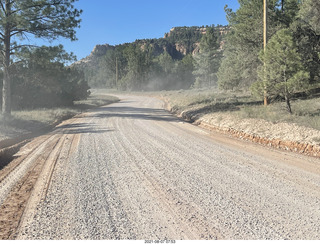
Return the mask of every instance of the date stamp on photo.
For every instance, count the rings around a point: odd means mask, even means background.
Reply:
[[[145,240],[144,243],[149,244],[175,244],[176,242],[176,240]]]

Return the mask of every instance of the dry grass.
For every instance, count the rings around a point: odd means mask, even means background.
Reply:
[[[57,108],[24,110],[18,111],[12,111],[12,116],[8,118],[5,118],[0,115],[0,140],[13,137],[18,135],[18,134],[30,132],[53,124],[64,119],[69,118],[77,114],[88,110],[97,107],[109,104],[118,101],[118,98],[110,96],[100,93],[94,90],[87,100],[79,101],[75,102],[74,106],[69,107]]]
[[[70,117],[74,115],[78,112],[77,109],[71,108],[52,108],[48,109],[38,109],[30,110],[14,111],[12,114],[14,119],[22,120],[31,121],[37,122],[45,124],[50,124],[62,118],[66,117]]]
[[[301,100],[300,99],[292,101],[292,106],[293,114],[289,114],[287,111],[284,103],[280,102],[272,104],[266,107],[262,106],[245,106],[241,107],[239,114],[242,118],[257,118],[266,120],[275,123],[284,122],[293,123],[315,129],[320,130],[320,98],[311,98],[313,99]]]
[[[105,105],[119,101],[119,99],[118,98],[113,96],[107,95],[105,95],[111,91],[109,90],[93,90],[92,89],[91,94],[87,100],[77,101],[75,103],[75,108],[80,110],[80,111],[88,109]]]
[[[251,97],[249,93],[244,93],[224,92],[217,90],[182,90],[180,91],[161,92],[161,96],[169,102],[173,110],[177,112],[188,111],[192,111],[193,114],[198,114],[213,113],[217,112],[222,113],[226,113],[235,117],[235,119],[250,118],[264,119],[273,123],[285,122],[289,123],[293,123],[315,129],[320,130],[320,98],[302,99],[292,100],[292,106],[293,114],[289,114],[286,109],[284,102],[276,102],[266,107],[262,106],[262,102]]]

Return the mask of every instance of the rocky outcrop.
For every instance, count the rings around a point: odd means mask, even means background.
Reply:
[[[192,27],[175,27],[170,29],[170,32],[165,34],[164,38],[143,40],[136,40],[135,44],[141,47],[144,51],[149,44],[152,47],[154,56],[158,56],[164,52],[168,52],[174,59],[182,59],[186,55],[190,54],[195,55],[199,53],[200,47],[200,42],[202,35],[206,34],[207,27]],[[86,57],[76,62],[71,65],[80,70],[95,70],[99,65],[100,59],[110,50],[116,49],[114,48],[116,47],[108,44],[100,44],[95,46],[90,54]],[[225,36],[231,28],[224,26],[218,26],[214,28],[216,28],[219,32],[221,36]],[[220,50],[223,49],[224,43],[224,38],[221,38]]]
[[[192,54],[193,56],[199,53],[200,51],[200,43],[198,42],[193,44],[193,49]]]
[[[105,45],[96,45],[93,50],[91,54],[94,56],[104,56],[107,52],[107,51],[111,49],[113,50],[115,47],[108,44],[103,44]]]
[[[187,50],[186,46],[180,43],[175,43],[175,47],[178,52],[184,55],[187,55]]]
[[[115,48],[114,46],[108,44],[104,44],[102,45],[96,45],[91,53],[86,57],[72,64],[72,66],[75,66],[80,69],[89,64],[91,65],[95,65],[97,62],[97,57],[100,57],[105,55],[108,51],[109,50],[111,50]]]
[[[173,41],[177,51],[182,55],[186,55],[190,53],[195,56],[199,52],[200,48],[199,44],[202,36],[206,34],[207,30],[208,27],[175,27],[170,29],[170,32],[165,34],[164,39],[169,39],[167,40]],[[216,26],[218,27],[214,27],[221,37],[222,37],[220,43],[220,49],[223,50],[224,48],[225,42],[225,38],[226,34],[230,31],[230,27],[226,26]]]

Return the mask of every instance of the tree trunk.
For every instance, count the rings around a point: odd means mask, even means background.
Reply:
[[[3,84],[2,97],[2,111],[3,115],[7,116],[11,114],[11,87],[10,70],[9,72],[10,64],[10,35],[9,37],[5,39],[4,47],[5,49],[5,53],[4,68]]]
[[[11,29],[9,21],[8,23],[7,21],[5,29],[4,44],[4,53],[3,68],[4,74],[3,79],[2,100],[2,114],[6,116],[10,115],[11,113],[11,88],[10,69],[9,71],[10,66],[11,44]],[[6,10],[6,14],[7,20],[11,14],[11,2],[7,0],[5,6]]]
[[[289,97],[286,95],[285,98],[287,109],[287,110],[291,115],[292,113],[292,111]]]
[[[118,85],[119,72],[118,69],[118,59],[116,56],[116,74],[115,87],[119,86]]]
[[[7,72],[5,67],[4,69],[5,70],[4,73],[3,81],[2,98],[2,114],[5,116],[9,116],[11,113],[11,91],[10,76],[8,70]]]
[[[264,6],[263,15],[263,24],[264,22],[263,29],[263,40],[264,52],[266,52],[266,50],[268,39],[267,32],[268,34],[268,0],[264,0],[263,2]],[[267,106],[268,104],[267,88],[265,84],[264,91],[264,106]],[[264,82],[267,82],[266,73],[266,64],[264,61]]]

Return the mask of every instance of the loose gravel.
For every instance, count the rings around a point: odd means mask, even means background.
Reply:
[[[158,239],[189,239],[320,239],[320,164],[318,159],[283,152],[272,149],[265,149],[259,146],[226,137],[219,134],[207,131],[179,120],[162,109],[163,103],[155,98],[123,96],[121,102],[94,110],[63,126],[62,136],[66,136],[60,155],[56,160],[50,183],[44,197],[34,198],[27,208],[19,228],[17,239]]]

